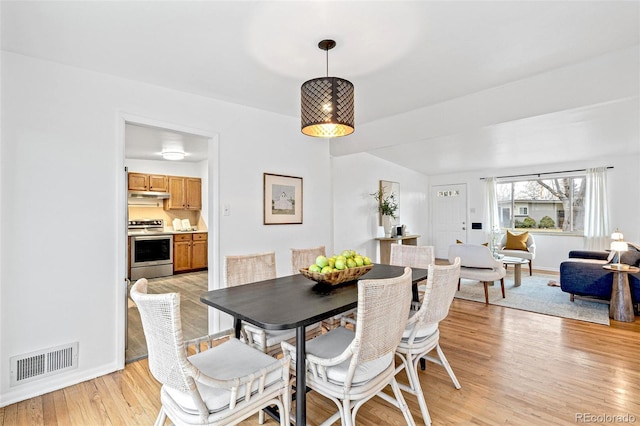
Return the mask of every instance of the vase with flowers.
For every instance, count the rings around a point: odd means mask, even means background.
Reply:
[[[377,209],[381,215],[385,234],[387,238],[391,237],[392,227],[394,223],[395,219],[397,219],[396,213],[398,209],[398,205],[396,197],[394,193],[387,195],[385,194],[384,189],[380,188],[378,191],[371,194],[378,203],[378,207]]]

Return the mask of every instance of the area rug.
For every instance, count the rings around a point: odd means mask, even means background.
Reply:
[[[609,304],[586,301],[576,299],[573,303],[569,299],[569,294],[564,292],[557,286],[548,286],[549,281],[559,281],[558,276],[548,275],[538,275],[530,276],[523,270],[521,287],[514,287],[513,273],[509,272],[505,278],[505,299],[502,298],[499,281],[489,288],[489,303],[495,305],[539,313],[554,316],[573,319],[601,324],[609,325]],[[462,279],[460,290],[456,292],[456,298],[485,303],[483,284],[477,281]]]

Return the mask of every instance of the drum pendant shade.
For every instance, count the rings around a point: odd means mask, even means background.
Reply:
[[[301,130],[303,134],[316,137],[331,138],[349,135],[354,132],[354,87],[352,83],[342,78],[326,76],[306,81],[301,87]],[[319,48],[327,51],[328,59],[328,50],[335,46],[335,42],[331,40],[324,40],[319,43]]]

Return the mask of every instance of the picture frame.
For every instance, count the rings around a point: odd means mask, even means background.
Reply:
[[[303,224],[303,178],[299,177],[267,173],[263,173],[263,217],[264,225],[299,224]]]
[[[397,182],[383,180],[379,180],[379,189],[387,196],[394,194],[395,199],[398,206],[396,213],[396,217],[395,222],[399,221],[400,213],[400,200],[399,198],[400,194],[399,183]],[[379,213],[379,225],[381,226],[383,225],[382,220],[382,215],[383,214]],[[382,200],[379,200],[380,205],[382,202]]]

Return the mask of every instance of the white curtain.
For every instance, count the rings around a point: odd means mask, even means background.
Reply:
[[[596,168],[590,168],[586,170],[585,211],[585,217],[584,234],[586,238],[586,249],[593,250],[603,250],[609,247],[609,223],[606,176],[607,167],[600,167]]]
[[[498,209],[497,190],[497,179],[493,177],[489,177],[485,179],[485,191],[486,209],[485,207],[487,228],[486,231],[488,240],[493,247],[493,240],[497,235],[499,231],[500,225]]]

